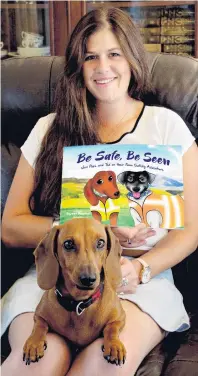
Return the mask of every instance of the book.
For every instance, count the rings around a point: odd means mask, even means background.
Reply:
[[[193,46],[189,44],[178,44],[174,45],[175,44],[169,44],[165,45],[165,43],[163,47],[163,52],[169,53],[167,52],[174,53],[184,53],[182,52],[186,53],[189,52],[187,53],[192,53],[193,51]]]
[[[162,48],[161,44],[156,44],[152,43],[146,44],[148,43],[144,43],[144,48],[145,46],[146,51],[151,52],[161,52],[161,46]]]
[[[81,218],[89,218],[93,217],[103,223],[113,226],[132,226],[144,222],[147,227],[172,229],[172,228],[184,228],[184,209],[182,155],[182,148],[178,145],[112,144],[100,144],[91,146],[82,146],[64,147],[63,154],[62,184],[60,214],[60,224],[74,217]]]
[[[195,25],[195,19],[193,18],[176,18],[170,19],[166,17],[162,17],[161,20],[161,26],[166,26],[170,27],[179,26],[191,25]]]
[[[193,26],[194,25],[190,26],[186,25],[188,26],[176,26],[172,27],[166,26],[168,27],[162,26],[161,29],[161,35],[169,35],[178,36],[176,35],[187,36],[185,35],[191,36],[195,35],[195,30]]]
[[[175,7],[169,6],[171,7],[166,6],[165,7],[161,9],[161,15],[162,17],[166,17],[170,19],[180,17],[194,17],[195,15],[195,11],[191,9],[187,9],[180,7]]]
[[[159,27],[154,27],[144,28],[140,27],[139,30],[140,30],[140,34],[145,37],[147,38],[148,36],[161,35],[161,28]]]
[[[161,44],[182,44],[193,43],[195,42],[195,38],[193,38],[186,36],[174,36],[168,35],[170,36],[161,36]]]

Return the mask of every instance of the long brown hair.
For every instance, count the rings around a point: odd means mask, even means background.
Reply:
[[[150,89],[149,77],[149,73],[146,61],[144,47],[138,30],[132,21],[129,15],[117,8],[113,8],[101,7],[86,14],[79,22],[75,28],[71,36],[66,50],[64,71],[57,85],[55,100],[55,109],[56,115],[42,142],[40,152],[36,160],[35,169],[35,183],[34,190],[30,199],[30,206],[34,214],[52,216],[59,213],[61,190],[62,154],[64,146],[85,145],[92,145],[100,142],[97,130],[97,122],[94,118],[95,112],[95,99],[88,91],[85,86],[82,72],[82,68],[85,57],[87,41],[91,34],[102,28],[108,27],[116,36],[125,56],[129,63],[131,68],[131,78],[128,90],[131,97],[138,99],[143,99],[144,94]]]

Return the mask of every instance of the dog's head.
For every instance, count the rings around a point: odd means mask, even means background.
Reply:
[[[38,284],[42,289],[47,290],[53,288],[56,284],[60,273],[64,283],[64,287],[74,299],[85,299],[92,295],[95,290],[99,285],[102,279],[108,279],[114,289],[120,283],[121,277],[120,264],[121,248],[118,240],[114,235],[109,226],[103,226],[100,222],[93,219],[86,218],[86,219],[76,218],[66,222],[62,225],[54,227],[44,238],[39,244],[34,253],[35,257]]]
[[[116,176],[114,172],[112,171],[100,171],[95,174],[93,178],[88,181],[84,188],[84,195],[91,205],[97,205],[100,199],[105,199],[107,200],[108,198],[115,199],[119,198],[120,194],[119,190],[116,183]]]
[[[120,173],[117,178],[120,183],[126,186],[126,187],[135,199],[139,199],[140,198],[142,193],[146,191],[149,185],[154,181],[155,177],[155,175],[146,171],[127,171]]]

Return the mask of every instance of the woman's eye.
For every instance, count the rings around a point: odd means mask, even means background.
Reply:
[[[105,243],[106,242],[102,239],[99,239],[97,243],[97,247],[98,249],[102,249],[104,247]]]
[[[94,55],[90,55],[85,57],[85,61],[88,61],[96,59],[96,56]]]
[[[63,244],[63,248],[64,247],[66,251],[75,251],[76,249],[76,247],[74,241],[71,239],[66,240]]]
[[[110,54],[111,57],[116,57],[120,56],[120,54],[116,52],[113,52],[111,53]]]

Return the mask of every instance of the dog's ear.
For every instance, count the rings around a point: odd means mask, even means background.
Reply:
[[[128,171],[123,171],[125,172],[120,173],[117,177],[118,182],[124,185],[126,182],[126,177],[128,173]]]
[[[148,173],[149,183],[150,184],[153,182],[156,176],[156,175],[149,172],[150,173],[146,172]]]
[[[98,204],[99,200],[95,194],[93,193],[92,188],[92,179],[89,179],[87,183],[84,188],[84,194],[89,203],[94,206]]]
[[[55,286],[58,278],[59,270],[59,264],[57,259],[55,255],[57,248],[57,239],[59,232],[59,226],[55,226],[40,242],[34,252],[36,266],[37,276],[37,280],[39,287],[45,290],[48,290]]]
[[[115,290],[121,282],[122,277],[121,272],[120,259],[122,251],[118,238],[115,236],[110,227],[111,226],[105,226],[105,228],[107,236],[107,250],[108,252],[104,267],[105,277],[110,281],[111,285]]]
[[[107,171],[108,173],[112,175],[114,180],[116,180],[116,176],[115,172],[110,170],[111,171]]]

